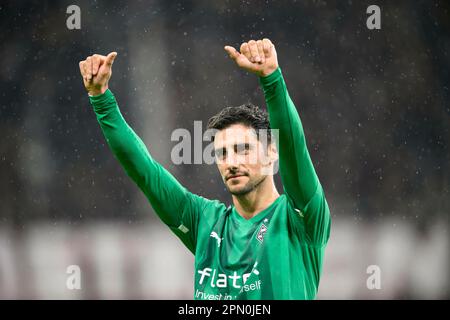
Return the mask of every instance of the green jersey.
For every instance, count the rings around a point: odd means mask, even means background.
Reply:
[[[279,166],[284,192],[272,204],[252,218],[247,220],[240,215],[233,206],[227,206],[217,200],[210,200],[190,192],[177,181],[169,172],[153,159],[142,141],[125,121],[111,91],[107,90],[104,94],[90,98],[99,123],[110,148],[127,173],[143,192],[160,218],[195,256],[195,274],[194,299],[314,299],[317,293],[323,261],[325,247],[329,238],[331,219],[328,205],[308,152],[301,120],[289,95],[280,68],[260,80],[268,109],[271,128],[278,129],[278,140]]]

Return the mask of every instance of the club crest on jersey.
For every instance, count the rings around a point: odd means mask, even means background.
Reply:
[[[264,239],[264,235],[265,235],[268,229],[266,225],[263,222],[260,227],[258,232],[256,236],[257,240],[262,243]]]

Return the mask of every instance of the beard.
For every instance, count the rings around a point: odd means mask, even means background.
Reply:
[[[253,180],[249,179],[249,181],[242,187],[231,190],[227,183],[225,183],[225,185],[227,189],[232,195],[239,196],[245,195],[254,190],[265,180],[267,176],[262,176],[261,178],[257,180]]]

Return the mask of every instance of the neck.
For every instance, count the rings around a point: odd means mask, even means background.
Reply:
[[[273,178],[267,177],[260,185],[250,192],[244,195],[232,195],[234,205],[238,213],[247,220],[255,216],[272,204],[276,199],[280,196],[275,186]]]

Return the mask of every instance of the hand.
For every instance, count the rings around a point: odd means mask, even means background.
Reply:
[[[240,47],[240,54],[234,47],[226,46],[224,48],[232,59],[235,61],[238,66],[261,77],[267,76],[273,72],[278,68],[277,54],[274,46],[270,40],[266,38],[262,40],[250,40],[248,43],[244,42]]]
[[[79,62],[80,71],[83,78],[83,82],[86,89],[89,95],[94,96],[102,94],[108,89],[108,82],[112,74],[112,65],[117,54],[116,52],[111,52],[106,56],[95,54],[86,58],[86,60]]]

